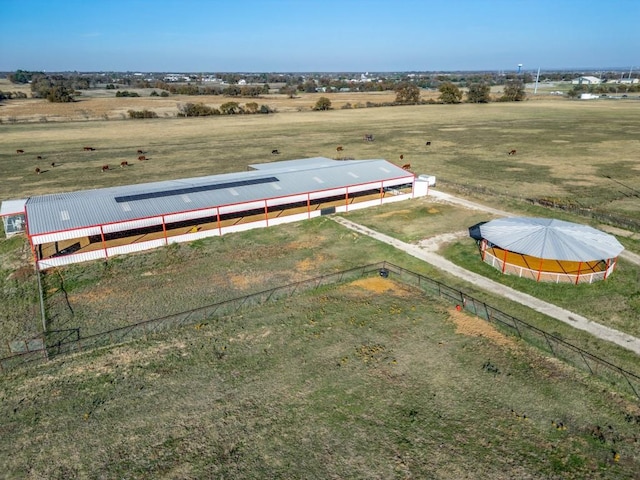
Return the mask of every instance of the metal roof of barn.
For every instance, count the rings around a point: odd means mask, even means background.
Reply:
[[[250,171],[174,180],[29,197],[26,203],[29,234],[34,235],[127,221],[226,205],[250,202],[360,184],[413,176],[414,175],[383,159],[340,161],[317,157],[307,159],[252,165],[256,170]]]

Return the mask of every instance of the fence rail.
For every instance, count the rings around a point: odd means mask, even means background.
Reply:
[[[389,278],[390,273],[405,283],[414,285],[431,295],[440,297],[487,321],[497,325],[501,330],[514,335],[585,372],[599,377],[640,399],[640,376],[615,365],[556,336],[527,323],[461,291],[440,282],[387,262],[379,262],[259,292],[180,313],[143,322],[85,337],[81,336],[79,329],[51,332],[45,336],[46,348],[27,352],[0,359],[0,372],[5,372],[22,365],[45,361],[60,355],[83,351],[147,337],[156,333],[217,318],[233,315],[242,310],[292,296],[298,293],[338,283],[343,283],[374,274]]]
[[[432,294],[437,295],[455,303],[468,312],[497,325],[500,329],[516,336],[581,370],[604,379],[619,389],[623,390],[640,400],[640,376],[611,363],[556,336],[489,305],[482,301],[439,282],[403,268],[387,263],[386,268],[399,277],[406,283],[411,283]]]

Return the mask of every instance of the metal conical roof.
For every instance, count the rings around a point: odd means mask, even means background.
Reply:
[[[482,237],[502,249],[539,258],[570,261],[587,261],[600,260],[617,257],[624,249],[615,237],[589,226],[554,219],[519,217],[512,217],[493,220],[479,226]]]

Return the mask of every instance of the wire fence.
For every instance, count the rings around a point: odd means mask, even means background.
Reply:
[[[489,305],[484,302],[461,291],[434,280],[392,264],[387,263],[384,268],[396,275],[405,283],[414,284],[429,293],[438,296],[456,304],[460,309],[477,316],[498,326],[501,330],[521,338],[529,344],[549,353],[555,357],[564,361],[580,370],[599,377],[610,383],[618,389],[624,391],[640,399],[640,376],[613,364],[556,336]]]
[[[558,337],[491,306],[480,300],[440,282],[387,262],[380,262],[278,287],[184,312],[146,321],[84,337],[77,328],[47,332],[44,339],[45,348],[0,359],[0,372],[5,372],[26,364],[42,362],[60,355],[89,350],[142,338],[146,339],[154,334],[183,326],[196,324],[216,318],[223,318],[257,306],[325,286],[353,281],[366,276],[379,275],[385,278],[391,276],[407,284],[417,286],[428,294],[439,297],[495,325],[507,333],[511,334],[589,374],[597,376],[610,383],[619,390],[624,391],[640,399],[640,376],[613,364]]]

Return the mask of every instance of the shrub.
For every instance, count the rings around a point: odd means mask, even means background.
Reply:
[[[158,116],[156,112],[150,111],[145,109],[141,111],[139,111],[129,110],[128,113],[130,118],[134,118],[138,119],[143,118],[158,118]]]

